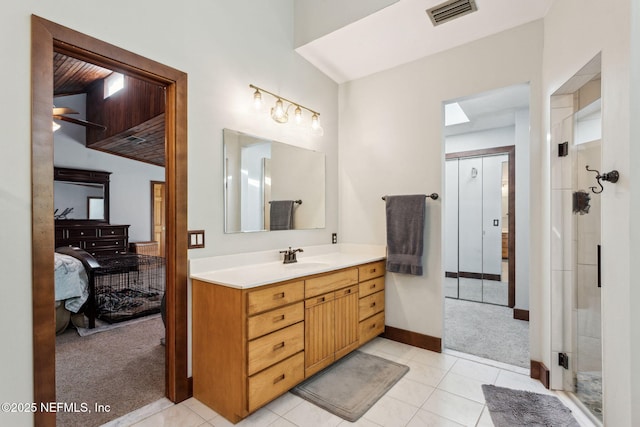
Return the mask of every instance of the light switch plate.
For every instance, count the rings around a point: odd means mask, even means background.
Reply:
[[[205,230],[188,230],[188,249],[203,248],[205,247]]]

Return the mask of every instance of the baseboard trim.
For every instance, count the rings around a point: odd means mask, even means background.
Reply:
[[[421,348],[440,353],[442,350],[442,343],[441,338],[435,337],[397,328],[385,325],[385,331],[381,336],[381,337],[406,344]]]
[[[517,320],[520,320],[529,321],[529,310],[518,309],[514,308],[513,311],[513,318]]]
[[[548,368],[541,362],[530,360],[530,377],[538,380],[542,383],[545,388],[550,389],[550,381],[549,376],[550,374]]]

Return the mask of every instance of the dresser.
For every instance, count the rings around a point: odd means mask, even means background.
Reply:
[[[384,260],[368,263],[245,289],[233,287],[192,278],[193,292],[193,396],[232,422],[236,423],[309,377],[378,335],[384,332]]]
[[[70,246],[78,247],[88,252],[93,256],[121,254],[127,252],[128,244],[128,233],[129,225],[116,225],[104,223],[90,223],[78,224],[77,222],[69,223],[65,223],[65,221],[57,221],[55,227],[55,247]]]

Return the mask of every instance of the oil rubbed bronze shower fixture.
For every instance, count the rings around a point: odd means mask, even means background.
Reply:
[[[594,169],[590,169],[588,165],[586,165],[586,170],[590,172],[594,172],[597,174],[596,177],[597,182],[601,190],[596,191],[597,187],[594,186],[590,187],[591,191],[596,194],[602,193],[604,189],[602,185],[601,180],[608,181],[612,183],[616,183],[619,178],[619,172],[616,170],[606,173],[602,174],[598,171]]]

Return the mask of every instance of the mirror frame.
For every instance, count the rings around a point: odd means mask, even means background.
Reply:
[[[95,223],[109,223],[110,219],[109,200],[109,185],[111,172],[60,167],[54,167],[54,181],[60,181],[97,184],[102,184],[104,188],[103,198],[104,202],[104,219],[56,219],[55,222],[60,223],[70,224],[74,223],[78,224]]]

